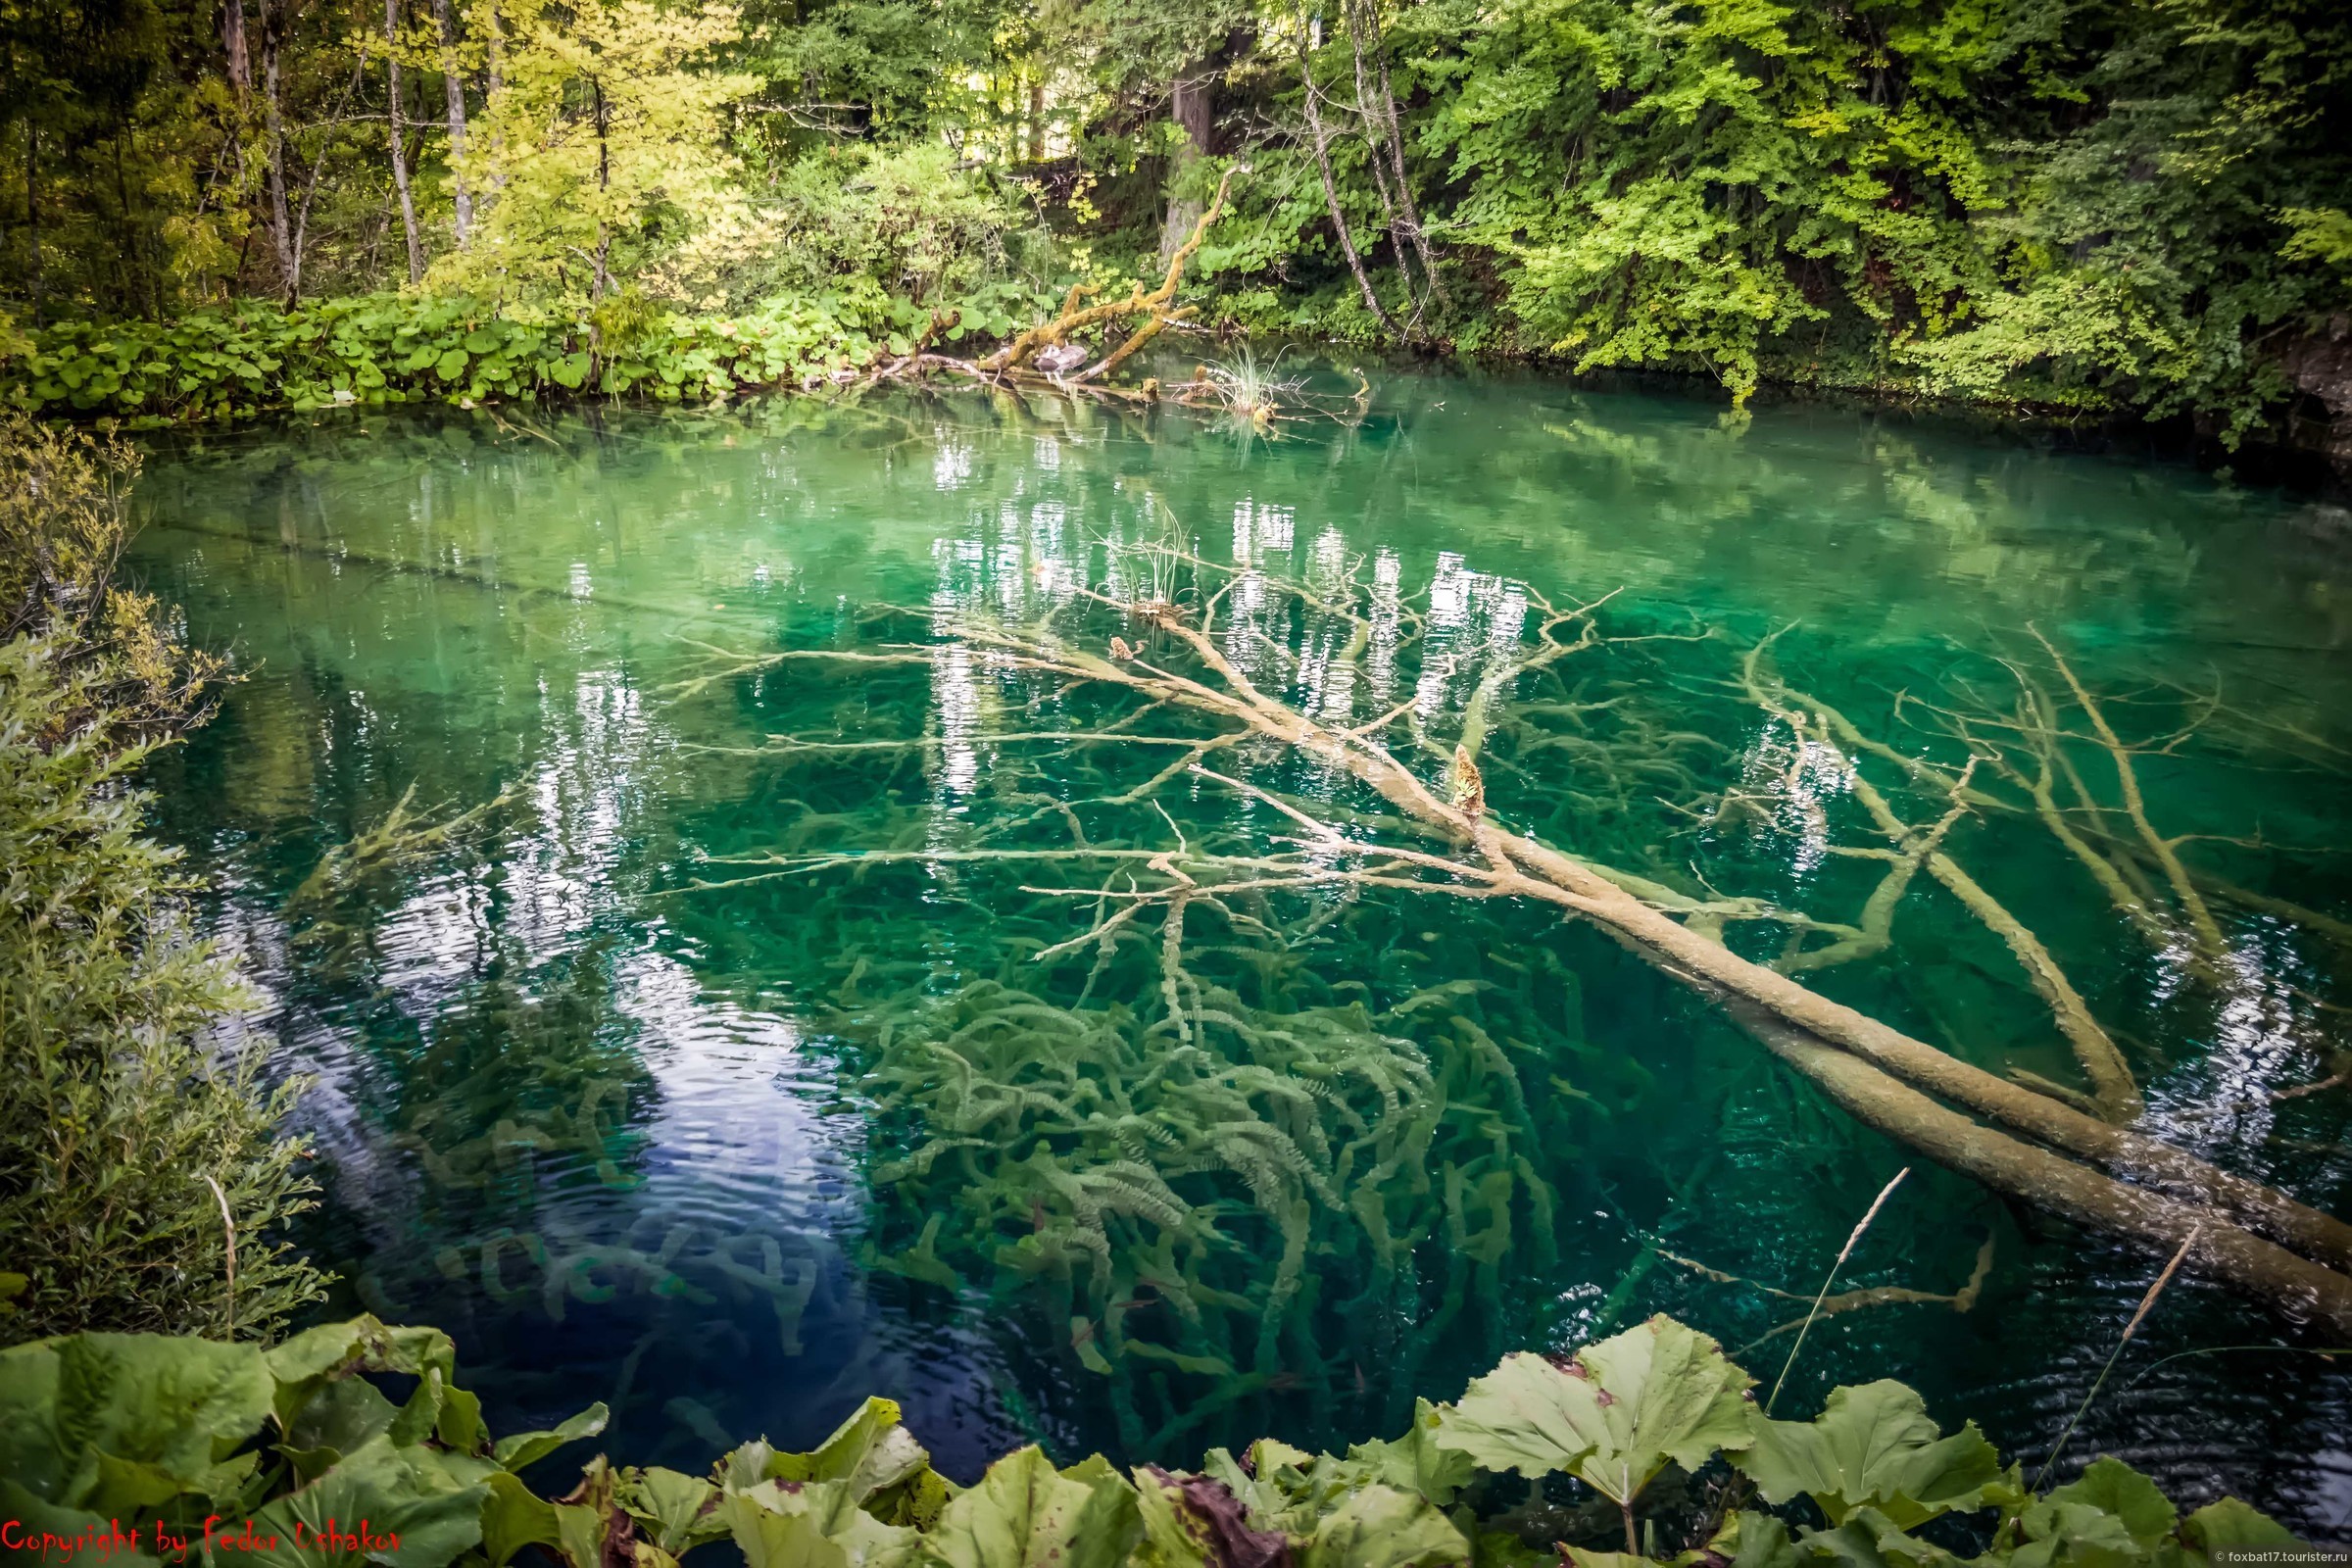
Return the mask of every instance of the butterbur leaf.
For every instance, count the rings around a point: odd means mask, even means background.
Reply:
[[[887,1523],[906,1525],[921,1530],[929,1530],[956,1492],[953,1485],[926,1464],[924,1468],[901,1483],[873,1494],[863,1503],[867,1511]]]
[[[902,1424],[901,1407],[893,1400],[870,1396],[861,1408],[841,1425],[817,1449],[806,1454],[776,1454],[765,1463],[765,1476],[786,1481],[835,1481],[848,1483],[860,1503],[875,1493],[900,1484],[928,1466],[928,1454]]]
[[[388,1431],[401,1411],[373,1384],[356,1376],[326,1386],[305,1403],[279,1447],[304,1482],[312,1480],[371,1439]]]
[[[276,1543],[240,1556],[252,1568],[331,1568],[376,1561],[397,1568],[442,1568],[481,1541],[481,1516],[492,1494],[486,1482],[468,1483],[451,1472],[434,1449],[396,1446],[387,1433],[373,1438],[315,1481],[261,1510],[254,1518],[252,1535]]]
[[[2181,1534],[2193,1545],[2209,1553],[2222,1548],[2296,1547],[2304,1544],[2286,1529],[2234,1496],[2223,1498],[2191,1513],[2182,1525]]]
[[[1817,1561],[1826,1557],[1861,1568],[1955,1568],[1960,1560],[1944,1548],[1908,1534],[1879,1510],[1866,1506],[1856,1509],[1846,1521],[1830,1530],[1808,1532],[1798,1544],[1798,1551]]]
[[[1133,1472],[1144,1538],[1134,1557],[1136,1568],[1277,1568],[1289,1560],[1289,1541],[1282,1533],[1254,1528],[1245,1504],[1222,1483],[1206,1475],[1177,1476],[1152,1465]]]
[[[1321,1518],[1298,1555],[1299,1568],[1450,1568],[1470,1562],[1471,1544],[1447,1517],[1420,1495],[1374,1484],[1348,1493],[1338,1507]]]
[[[489,1494],[480,1510],[481,1546],[492,1568],[500,1568],[527,1544],[555,1547],[560,1544],[555,1508],[527,1489],[515,1476],[500,1470],[485,1478]]]
[[[1734,1568],[1795,1568],[1804,1555],[1791,1541],[1788,1525],[1776,1516],[1744,1509],[1734,1516],[1707,1545],[1707,1555],[1728,1560]]]
[[[55,1506],[29,1493],[0,1471],[0,1520],[14,1521],[19,1540],[46,1533],[62,1540],[74,1540],[89,1530],[94,1538],[108,1536],[113,1520],[90,1512]],[[124,1550],[104,1558],[106,1568],[155,1568],[160,1559],[148,1552]],[[45,1561],[44,1555],[34,1549],[23,1548],[0,1556],[0,1561]]]
[[[493,1451],[498,1466],[510,1472],[517,1472],[568,1444],[604,1432],[609,1418],[608,1408],[600,1400],[563,1422],[554,1430],[512,1435],[497,1442]]]
[[[1560,1556],[1556,1550],[1540,1550],[1527,1544],[1518,1536],[1498,1531],[1479,1533],[1472,1542],[1472,1568],[1558,1568]]]
[[[1765,1499],[1777,1505],[1803,1494],[1813,1498],[1834,1525],[1841,1525],[1863,1506],[1875,1507],[1905,1531],[1944,1513],[2023,1500],[2022,1487],[1972,1423],[1946,1438],[1927,1414],[1922,1396],[1903,1384],[1888,1380],[1833,1390],[1820,1416],[1810,1423],[1755,1419],[1753,1444],[1731,1462],[1754,1481]]]
[[[862,1509],[847,1484],[840,1482],[794,1483],[770,1480],[747,1491],[723,1494],[713,1515],[730,1532],[749,1568],[899,1568],[916,1561],[921,1539],[914,1530],[879,1522]]]
[[[107,1494],[111,1483],[143,1494],[167,1476],[181,1490],[201,1491],[217,1464],[263,1425],[270,1412],[270,1382],[258,1348],[162,1336],[92,1333],[16,1347],[0,1356],[0,1472],[45,1503],[111,1514],[139,1504]],[[101,1454],[114,1462],[102,1470]]]
[[[2052,1568],[2063,1563],[2078,1568],[2119,1568],[2144,1560],[2144,1548],[2120,1518],[2093,1503],[2061,1501],[2054,1497],[2038,1500],[2020,1517],[2019,1530],[2024,1539],[2011,1555],[2008,1568]]]
[[[1113,1473],[1088,1483],[1059,1473],[1034,1445],[994,1463],[979,1483],[951,1500],[924,1541],[925,1558],[955,1568],[1119,1568],[1143,1529],[1132,1488]]]
[[[2089,1465],[2076,1481],[2049,1494],[2046,1501],[2088,1504],[2116,1517],[2130,1536],[2143,1547],[2151,1547],[2175,1532],[2180,1513],[2151,1479],[2112,1456],[2102,1456]]]
[[[1611,1550],[1592,1550],[1563,1544],[1568,1562],[1575,1568],[1657,1568],[1651,1559],[1631,1553]]]
[[[641,1533],[665,1553],[678,1554],[701,1543],[726,1535],[730,1527],[714,1511],[719,1490],[709,1481],[660,1466],[625,1475],[618,1492],[619,1503],[646,1529]]]
[[[373,1316],[365,1315],[342,1323],[319,1326],[293,1337],[265,1354],[269,1375],[277,1382],[271,1403],[282,1427],[291,1430],[304,1404],[325,1386],[359,1371],[395,1372],[423,1378],[431,1370],[441,1371],[444,1387],[455,1381],[455,1344],[439,1330],[386,1326]]]
[[[1461,1402],[1440,1415],[1437,1446],[1464,1453],[1481,1466],[1536,1478],[1556,1471],[1571,1473],[1621,1505],[1638,1494],[1669,1460],[1694,1470],[1716,1451],[1744,1449],[1752,1441],[1751,1408],[1742,1396],[1754,1381],[1729,1360],[1712,1339],[1662,1316],[1583,1349],[1565,1365],[1525,1351],[1507,1357],[1494,1372],[1472,1382]]]
[[[1473,1479],[1476,1468],[1469,1454],[1443,1446],[1438,1442],[1441,1414],[1426,1398],[1416,1400],[1413,1427],[1402,1438],[1353,1445],[1348,1450],[1348,1461],[1362,1466],[1371,1479],[1399,1490],[1416,1493],[1441,1508],[1449,1507],[1461,1490]]]

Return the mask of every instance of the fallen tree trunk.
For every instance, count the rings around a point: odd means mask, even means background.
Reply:
[[[1642,879],[1590,863],[1498,825],[1487,812],[1470,747],[1454,749],[1450,798],[1443,798],[1378,738],[1414,707],[1412,701],[1355,727],[1312,717],[1261,690],[1221,649],[1214,624],[1224,588],[1208,597],[1199,615],[1164,601],[1136,604],[1084,588],[1075,597],[1117,610],[1174,640],[1200,666],[1199,676],[1145,661],[1145,651],[1114,637],[1108,659],[1042,623],[1016,627],[976,619],[956,629],[999,667],[1123,687],[1153,703],[1214,715],[1242,729],[1207,741],[1163,740],[1194,747],[1190,767],[1270,805],[1305,829],[1311,858],[1193,857],[1196,869],[1231,869],[1248,880],[1203,884],[1179,867],[1185,850],[1029,852],[1039,858],[1142,857],[1171,884],[1159,893],[1128,892],[1126,899],[1162,902],[1174,921],[1186,902],[1240,888],[1301,890],[1346,881],[1437,894],[1534,899],[1590,921],[1711,1003],[1857,1119],[1993,1190],[2168,1256],[2196,1226],[2192,1262],[2215,1277],[2296,1317],[2352,1330],[2352,1226],[2278,1191],[1968,1063],[1739,955],[1709,932],[1639,895]],[[1295,749],[1376,792],[1414,830],[1449,847],[1444,855],[1349,837],[1306,810],[1200,766],[1200,758],[1245,733]],[[1589,607],[1545,622],[1545,644],[1521,669],[1594,645]],[[746,671],[790,658],[928,663],[929,651],[879,654],[808,649],[746,662]],[[1548,640],[1551,627],[1582,618],[1588,631],[1572,644]],[[1129,798],[1183,772],[1182,759]],[[1973,1119],[1964,1110],[2030,1136],[2033,1143]],[[1481,683],[1498,693],[1510,673]],[[1318,610],[1334,605],[1293,589]]]

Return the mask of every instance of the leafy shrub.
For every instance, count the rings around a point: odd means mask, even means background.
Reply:
[[[1624,1509],[1628,1537],[1639,1495],[1671,1465],[1693,1471],[1720,1453],[1768,1503],[1807,1498],[1827,1526],[1801,1527],[1756,1509],[1737,1512],[1679,1561],[1785,1568],[1865,1561],[1957,1568],[1959,1557],[1912,1532],[1946,1515],[1992,1514],[1992,1544],[1976,1568],[2048,1568],[2055,1564],[2200,1568],[2221,1548],[2294,1546],[2288,1533],[2234,1498],[2181,1516],[2145,1476],[2104,1457],[2072,1484],[2034,1497],[1971,1424],[1944,1436],[1912,1391],[1891,1381],[1837,1390],[1814,1422],[1769,1420],[1751,1400],[1752,1380],[1704,1336],[1662,1316],[1566,1357],[1513,1354],[1451,1405],[1421,1404],[1406,1436],[1318,1456],[1263,1439],[1239,1457],[1217,1448],[1190,1475],[1144,1464],[1124,1474],[1099,1455],[1060,1469],[1033,1446],[999,1460],[968,1490],[944,1479],[887,1399],[870,1400],[813,1452],[780,1453],[755,1440],[720,1457],[705,1476],[589,1462],[576,1489],[552,1501],[532,1494],[516,1473],[567,1443],[602,1432],[608,1411],[595,1404],[554,1430],[492,1440],[475,1397],[458,1388],[447,1336],[362,1319],[314,1329],[271,1350],[180,1338],[85,1334],[0,1353],[0,1508],[33,1533],[136,1532],[134,1547],[204,1539],[206,1518],[281,1566],[387,1560],[408,1568],[505,1563],[533,1545],[572,1568],[666,1568],[705,1544],[730,1540],[751,1567],[1200,1568],[1295,1563],[1300,1568],[1528,1568],[1558,1559],[1479,1523],[1480,1471],[1574,1477]],[[1639,1568],[1642,1556],[1567,1546],[1577,1568]],[[398,1405],[368,1375],[405,1373],[414,1389]]]
[[[148,753],[195,720],[212,662],[192,654],[147,597],[119,590],[110,580],[127,532],[122,502],[132,464],[123,449],[46,432],[14,416],[0,421],[0,629],[12,639],[0,647],[0,1296],[11,1297],[0,1332],[13,1339],[89,1328],[176,1328],[227,1335],[267,1333],[317,1292],[318,1276],[268,1235],[304,1203],[295,1147],[271,1134],[295,1088],[261,1094],[249,1066],[216,1061],[206,1040],[217,1021],[248,1000],[228,959],[188,928],[175,854],[140,835],[145,797],[129,783]]]
[[[683,273],[709,276],[704,303],[715,306],[872,285],[922,306],[1009,282],[1048,288],[1054,269],[1050,237],[1015,188],[990,168],[965,166],[944,145],[919,143],[889,148],[835,148],[792,162],[729,230],[715,231],[677,265]]]
[[[268,409],[311,410],[435,401],[466,405],[597,394],[645,396],[663,401],[724,397],[745,389],[800,382],[907,350],[930,318],[930,310],[889,295],[870,277],[849,277],[838,287],[779,297],[737,315],[678,315],[631,293],[575,316],[512,307],[502,312],[478,301],[385,294],[330,301],[287,311],[258,305],[195,314],[167,322],[62,322],[33,335],[31,349],[0,365],[0,397],[33,414],[114,416],[138,427],[249,416]],[[1047,297],[1023,283],[999,281],[965,296],[935,301],[963,313],[956,335],[1004,335],[1036,316]],[[625,310],[628,332],[615,338],[599,330]]]

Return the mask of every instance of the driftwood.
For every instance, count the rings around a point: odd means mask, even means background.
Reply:
[[[1152,378],[1133,388],[1110,382],[1109,375],[1169,328],[1191,320],[1198,308],[1175,303],[1186,269],[1222,212],[1237,167],[1228,167],[1191,234],[1171,256],[1160,283],[1148,291],[1137,284],[1122,298],[1090,305],[1098,289],[1085,283],[1071,287],[1054,317],[1030,326],[985,358],[967,359],[939,352],[933,345],[960,322],[958,312],[935,313],[927,329],[907,354],[879,361],[863,378],[864,384],[918,379],[939,371],[1008,390],[1034,389],[1067,394],[1080,393],[1141,403],[1165,402],[1194,407],[1222,407],[1228,402],[1216,380],[1203,369],[1185,382],[1164,384]],[[1080,335],[1133,321],[1118,343],[1092,360],[1077,341]]]
[[[1896,882],[1876,901],[1890,905],[1923,868],[2011,948],[2095,1086],[2092,1094],[2064,1097],[1984,1070],[1810,989],[1797,979],[1802,962],[1754,963],[1720,940],[1726,920],[1776,920],[1792,931],[1791,957],[1831,951],[1797,945],[1821,933],[1845,956],[1883,946],[1884,912],[1841,925],[1745,900],[1690,898],[1624,870],[1589,861],[1507,826],[1489,808],[1476,759],[1497,706],[1519,676],[1603,643],[1594,604],[1544,611],[1534,645],[1494,656],[1450,748],[1421,732],[1412,700],[1360,724],[1315,715],[1261,689],[1228,654],[1218,616],[1237,582],[1355,624],[1356,634],[1335,657],[1343,666],[1362,657],[1371,629],[1358,587],[1305,589],[1157,547],[1159,567],[1189,570],[1205,589],[1196,607],[1075,588],[1065,605],[1124,613],[1137,636],[1093,653],[1057,610],[1022,626],[972,616],[952,630],[999,670],[1124,689],[1148,706],[1206,714],[1226,727],[1206,739],[1107,731],[1088,743],[1170,745],[1180,755],[1125,801],[1189,776],[1234,790],[1279,812],[1297,831],[1261,855],[1211,854],[1186,846],[889,852],[738,858],[750,877],[788,876],[888,860],[1096,861],[1117,869],[1117,885],[1029,890],[1084,898],[1110,911],[1044,958],[1115,938],[1153,910],[1160,914],[1164,1001],[1179,1024],[1198,990],[1182,966],[1184,910],[1234,896],[1356,886],[1544,903],[1593,925],[1710,1004],[1858,1120],[1997,1193],[2167,1256],[2187,1241],[2189,1265],[2299,1319],[2352,1333],[2352,1225],[2110,1119],[2137,1103],[2128,1067],[2032,931],[1968,878],[1942,848],[1951,813],[1925,829],[1901,821],[1883,798],[1872,807]],[[1244,741],[1276,744],[1354,780],[1385,803],[1390,814],[1303,807],[1206,767],[1215,753]],[[1811,739],[1892,760],[1962,810],[1985,800],[1968,768],[1945,773],[1864,737],[1832,709],[1778,685],[1750,655],[1744,680],[1756,703]],[[799,660],[929,664],[930,648],[870,651],[798,650],[741,658],[693,685]],[[1440,785],[1407,761],[1444,759]]]

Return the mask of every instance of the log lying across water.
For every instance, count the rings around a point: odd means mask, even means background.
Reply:
[[[2352,1335],[2352,1226],[2276,1190],[1962,1060],[1737,954],[1706,927],[1642,896],[1642,878],[1589,863],[1503,826],[1487,813],[1469,747],[1456,748],[1452,798],[1441,797],[1380,738],[1405,709],[1354,728],[1320,720],[1260,690],[1218,645],[1213,622],[1222,592],[1210,596],[1198,617],[1163,601],[1138,605],[1086,589],[1078,597],[1122,612],[1182,647],[1200,674],[1168,669],[1120,638],[1101,656],[1043,622],[1018,627],[976,618],[954,629],[999,667],[1124,688],[1154,704],[1205,713],[1239,728],[1195,747],[1193,769],[1264,801],[1304,828],[1313,857],[1223,858],[1223,869],[1243,868],[1252,889],[1327,887],[1346,879],[1438,895],[1528,898],[1591,922],[1708,1002],[1862,1123],[2002,1195],[2168,1256],[2195,1232],[2190,1265],[2297,1320]],[[1199,758],[1247,734],[1296,750],[1372,789],[1443,853],[1349,837],[1297,806],[1200,767]],[[1218,886],[1195,881],[1184,865],[1206,871],[1219,859],[1175,850],[1072,850],[1066,858],[1140,857],[1171,881],[1164,896],[1172,910]],[[886,653],[806,650],[747,659],[744,670],[796,659],[929,664],[927,648]],[[1129,800],[1183,771],[1179,761]],[[1339,867],[1348,858],[1379,870],[1352,872]]]
[[[2166,1255],[2200,1226],[2191,1264],[2294,1317],[2352,1332],[2352,1225],[2152,1138],[2111,1124],[1977,1067],[1740,956],[1572,858],[1443,800],[1372,734],[1323,724],[1260,691],[1222,652],[1206,629],[1145,607],[1130,607],[1182,643],[1215,679],[1216,685],[1131,662],[1116,664],[1061,643],[985,625],[969,631],[1029,666],[1129,687],[1157,701],[1222,716],[1352,774],[1414,822],[1478,853],[1454,868],[1485,890],[1551,902],[1607,930],[1639,955],[1723,1007],[1743,1028],[1860,1121],[2004,1195]],[[1938,1102],[1945,1100],[2032,1136],[2031,1144]]]

